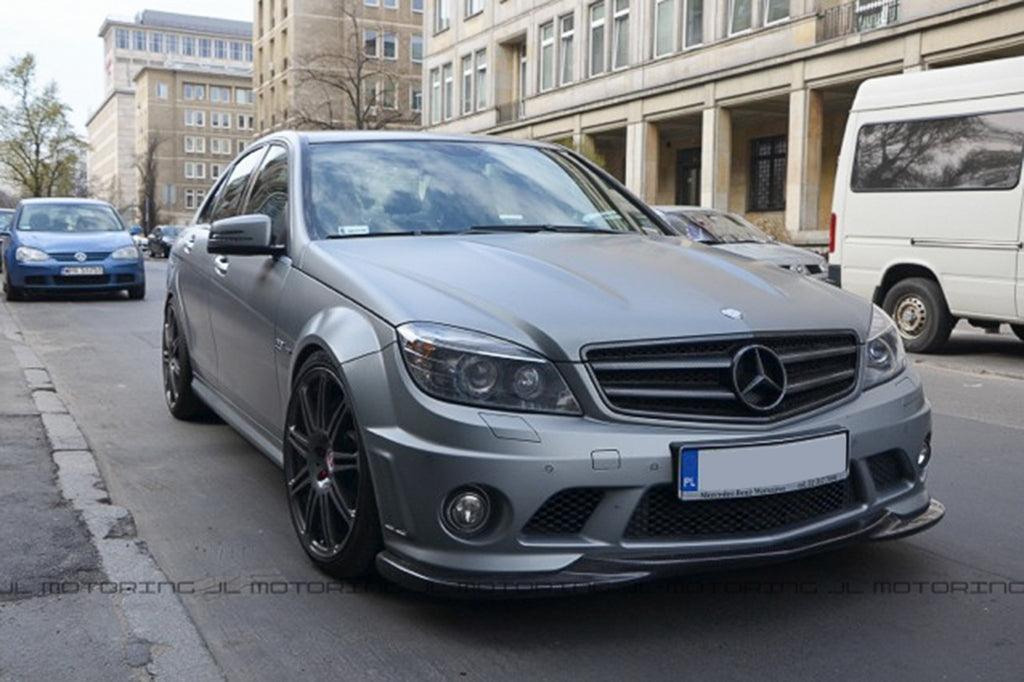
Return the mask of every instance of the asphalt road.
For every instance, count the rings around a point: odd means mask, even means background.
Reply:
[[[1020,512],[1020,492],[1024,487],[1024,344],[1008,333],[993,336],[959,328],[948,353],[915,360],[934,408],[934,456],[929,482],[932,493],[947,505],[947,519],[930,531],[901,541],[864,545],[781,565],[697,576],[610,593],[513,602],[451,601],[402,591],[379,582],[332,584],[306,561],[289,524],[280,471],[222,423],[186,424],[170,418],[161,395],[159,348],[165,262],[150,261],[148,298],[141,302],[103,298],[8,304],[32,349],[41,358],[96,455],[114,502],[133,511],[139,535],[169,578],[228,679],[574,679],[751,678],[1020,680],[1024,669],[1024,516]]]

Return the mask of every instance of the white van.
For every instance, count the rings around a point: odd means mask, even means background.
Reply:
[[[829,278],[840,286],[875,301],[893,316],[909,351],[926,352],[941,348],[959,317],[987,329],[1008,321],[1016,335],[1024,340],[1024,183],[1021,178],[1024,153],[1024,58],[1013,58],[870,79],[860,85],[849,117],[838,162],[830,232]]]

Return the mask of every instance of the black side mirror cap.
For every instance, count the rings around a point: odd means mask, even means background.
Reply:
[[[284,247],[272,243],[271,221],[268,216],[261,214],[248,214],[217,220],[212,223],[207,244],[207,251],[212,254],[235,255],[267,255],[276,256],[284,253]]]

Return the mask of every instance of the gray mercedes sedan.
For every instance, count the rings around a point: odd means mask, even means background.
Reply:
[[[600,169],[560,146],[495,138],[396,133],[278,133],[252,144],[221,177],[171,252],[163,333],[163,377],[167,404],[174,417],[192,419],[211,409],[284,469],[282,489],[300,545],[316,565],[334,577],[349,578],[376,571],[400,584],[425,590],[509,593],[588,589],[749,562],[775,561],[862,540],[899,537],[927,528],[944,515],[923,484],[931,450],[931,410],[889,317],[870,303],[819,281],[671,236],[661,218]]]

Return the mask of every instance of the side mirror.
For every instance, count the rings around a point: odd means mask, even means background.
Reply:
[[[268,216],[261,214],[251,214],[216,220],[211,226],[207,246],[208,252],[213,254],[234,255],[267,255],[276,256],[284,253],[284,246],[272,244],[271,220]]]
[[[133,225],[129,230],[130,235],[135,236],[143,233],[142,227],[137,225]]]

